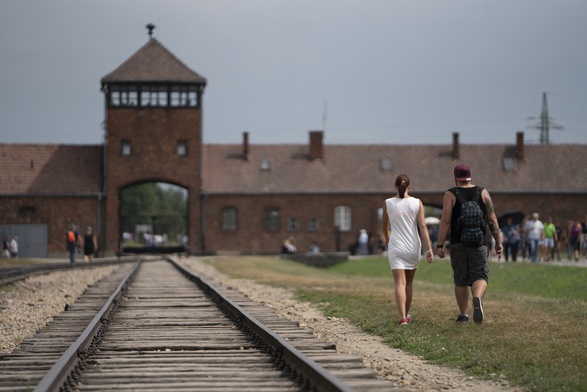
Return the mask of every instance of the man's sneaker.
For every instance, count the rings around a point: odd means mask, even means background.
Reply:
[[[459,324],[464,324],[468,323],[469,319],[469,316],[466,314],[459,314],[456,320],[456,323]]]
[[[473,315],[473,319],[476,324],[480,324],[483,322],[484,316],[484,315],[481,298],[477,297],[473,297],[473,308],[474,310]]]
[[[409,321],[408,318],[402,318],[399,323],[399,326],[408,325]]]

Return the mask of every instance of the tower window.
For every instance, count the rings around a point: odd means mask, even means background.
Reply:
[[[171,99],[170,106],[175,107],[198,107],[198,94],[196,86],[172,86],[171,93]]]
[[[184,141],[179,141],[177,145],[177,155],[180,157],[185,157],[187,154],[187,143]]]
[[[131,145],[129,141],[123,141],[121,144],[121,155],[124,156],[130,156],[132,151],[131,150]]]

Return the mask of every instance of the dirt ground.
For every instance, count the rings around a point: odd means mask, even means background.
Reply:
[[[262,303],[274,309],[278,315],[299,323],[302,327],[310,329],[319,340],[335,344],[339,352],[352,354],[362,357],[365,365],[372,368],[380,377],[390,380],[399,387],[415,391],[478,391],[482,392],[505,391],[525,391],[525,389],[511,387],[503,377],[497,377],[497,381],[484,381],[469,376],[460,370],[432,364],[418,357],[390,347],[383,343],[379,338],[369,335],[342,319],[326,317],[317,308],[310,304],[296,301],[291,291],[259,284],[249,280],[231,278],[196,258],[192,258],[181,259],[182,263],[212,282],[222,283],[240,291],[256,302]]]

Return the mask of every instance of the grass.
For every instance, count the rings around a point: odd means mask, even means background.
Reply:
[[[22,259],[8,258],[0,258],[0,268],[15,267],[21,267],[29,265],[40,264],[44,264],[46,263],[41,260]]]
[[[408,328],[397,328],[398,318],[393,295],[393,281],[387,260],[380,257],[370,257],[346,262],[327,269],[317,269],[290,261],[271,257],[226,257],[208,259],[209,264],[234,277],[252,279],[265,284],[295,288],[299,299],[317,304],[327,316],[342,317],[372,334],[381,336],[388,345],[419,355],[432,362],[464,369],[468,374],[487,379],[504,376],[514,385],[524,386],[533,391],[587,391],[587,267],[522,263],[491,263],[489,288],[484,300],[485,320],[482,325],[469,324],[457,326],[454,321],[458,312],[453,290],[451,269],[449,261],[437,260],[432,264],[422,263],[416,275],[412,308],[410,312],[414,320]]]

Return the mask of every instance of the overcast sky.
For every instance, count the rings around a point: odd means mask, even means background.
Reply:
[[[100,79],[121,64],[149,40],[145,24],[155,23],[154,36],[183,62],[208,80],[203,100],[205,143],[241,143],[243,131],[248,131],[250,143],[308,143],[308,131],[324,129],[326,144],[451,144],[453,132],[459,132],[461,143],[515,143],[517,131],[524,131],[527,143],[538,143],[540,132],[532,126],[539,123],[543,92],[547,92],[549,114],[555,124],[563,125],[563,130],[550,129],[550,143],[587,143],[587,0],[237,0],[99,0],[0,0],[0,143],[44,143],[95,144],[103,142],[104,97],[100,90]]]

